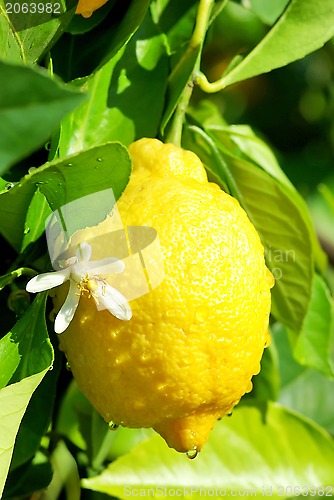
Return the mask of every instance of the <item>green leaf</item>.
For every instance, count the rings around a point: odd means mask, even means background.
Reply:
[[[276,280],[275,286],[272,290],[272,312],[281,322],[299,332],[308,308],[311,294],[313,271],[313,255],[309,225],[305,220],[305,216],[298,206],[285,185],[281,184],[263,170],[251,163],[235,156],[226,151],[219,141],[215,141],[200,129],[196,127],[189,127],[191,149],[198,154],[208,169],[214,173],[218,179],[227,184],[231,194],[237,198],[256,228],[264,245],[266,261]]]
[[[56,352],[55,359],[52,370],[48,371],[40,384],[33,394],[21,423],[16,440],[11,464],[10,471],[17,469],[21,470],[20,466],[33,458],[40,446],[43,437],[47,431],[51,421],[52,414],[54,410],[53,406],[56,398],[56,387],[61,365],[60,359],[61,355]]]
[[[73,456],[63,441],[59,440],[56,447],[53,452],[51,457],[51,461],[54,473],[53,478],[49,486],[46,494],[49,499],[59,499],[62,495],[62,490],[65,489],[67,498],[73,500],[80,500],[81,496],[80,479],[78,469],[78,465]]]
[[[293,62],[322,47],[326,41],[330,40],[334,34],[334,6],[332,0],[291,0],[287,8],[277,22],[261,41],[243,60],[221,79],[222,87],[226,87],[234,83],[265,73]]]
[[[280,387],[279,366],[279,362],[277,352],[274,344],[272,344],[267,348],[266,348],[261,360],[261,372],[252,379],[253,385],[253,389],[250,395],[252,397],[259,401],[266,401],[268,400],[277,401]],[[246,402],[247,404],[247,399],[245,397]]]
[[[193,31],[198,4],[197,0],[185,0],[181,2],[177,0],[154,0],[151,4],[151,9],[154,21],[159,27],[160,31],[165,34],[170,55],[173,55],[177,61],[179,59],[185,50],[185,46],[190,39]]]
[[[267,406],[244,406],[236,410],[231,418],[216,423],[208,442],[196,460],[187,460],[185,456],[169,449],[160,437],[156,436],[138,445],[127,454],[113,462],[100,475],[82,481],[84,487],[123,499],[129,496],[152,496],[188,498],[200,499],[205,495],[217,498],[228,496],[237,496],[239,492],[249,491],[249,496],[260,496],[266,493],[273,498],[292,496],[287,486],[333,487],[334,442],[323,429],[309,421],[271,402]]]
[[[227,142],[228,137],[237,148],[235,149],[236,155],[242,153],[246,160],[251,160],[262,168],[273,177],[290,188],[295,189],[281,168],[275,156],[271,150],[263,140],[256,136],[250,126],[246,125],[233,125],[222,127],[224,126],[207,125],[207,130],[223,144],[230,149],[230,146]]]
[[[272,0],[269,4],[267,0],[249,0],[251,10],[265,23],[271,26],[279,18],[283,11],[289,3],[290,0]]]
[[[133,0],[119,5],[117,1],[115,6],[98,26],[89,32],[79,36],[72,36],[66,33],[54,48],[51,54],[54,62],[54,66],[57,73],[67,80],[71,80],[93,74],[117,54],[118,51],[127,44],[142,22],[148,9],[150,0]],[[70,52],[67,47],[71,47]]]
[[[53,363],[53,350],[48,335],[45,320],[45,304],[46,298],[45,294],[39,294],[33,303],[8,334],[0,340],[0,350],[1,380],[2,386],[10,380],[10,384],[0,390],[0,496],[5,481],[13,451],[15,439],[22,419],[32,395]]]
[[[82,93],[74,92],[56,80],[49,77],[46,72],[36,68],[17,66],[0,62],[0,86],[1,90],[0,101],[0,175],[16,162],[31,153],[45,142],[63,117],[65,115],[83,101],[85,97]]]
[[[156,135],[162,112],[168,71],[168,62],[163,35],[160,35],[148,14],[139,30],[126,47],[124,51],[120,51],[101,69],[93,77],[83,84],[83,89],[89,93],[89,100],[64,119],[61,125],[61,135],[59,145],[59,155],[62,156],[104,143],[108,141],[118,140],[127,146],[134,140],[144,136],[152,137]]]
[[[33,196],[28,209],[25,221],[25,225],[23,233],[23,239],[22,243],[21,252],[23,252],[27,246],[31,243],[35,242],[43,233],[45,229],[45,222],[47,218],[52,212],[48,203],[45,197],[37,187],[37,189]]]
[[[45,321],[45,306],[46,298],[45,294],[39,294],[25,313],[14,326],[11,331],[0,340],[0,350],[1,380],[0,387],[4,387],[9,381],[12,383],[40,372],[51,365],[53,358],[53,350],[48,337]]]
[[[1,29],[0,40],[0,55],[1,59],[14,62],[35,63],[51,46],[62,33],[73,16],[77,2],[76,0],[64,0],[45,2],[34,2],[31,0],[16,2],[8,2],[5,0],[0,0],[0,14],[1,18],[0,25]],[[47,12],[46,5],[49,5],[48,9],[52,12]]]
[[[14,471],[10,471],[6,482],[3,499],[11,499],[19,497],[29,497],[38,491],[44,490],[49,484],[52,478],[53,473],[50,462],[46,458],[40,451],[31,462],[24,467]]]
[[[327,258],[319,243],[306,203],[282,170],[275,156],[268,145],[264,141],[257,137],[249,126],[245,125],[233,125],[229,126],[213,125],[208,124],[206,128],[213,137],[217,138],[229,151],[236,155],[251,161],[263,169],[288,189],[290,196],[299,207],[305,222],[308,226],[313,248],[315,261],[320,271],[324,271],[327,264]],[[234,150],[227,141],[228,140],[238,148]]]
[[[111,10],[115,4],[116,0],[109,0],[105,5],[93,12],[93,13],[89,18],[85,18],[80,15],[75,15],[66,29],[66,32],[74,35],[83,34],[88,32],[97,27],[105,18]]]
[[[40,372],[23,379],[19,382],[10,385],[0,390],[0,495],[2,494],[8,471],[11,459],[17,432],[21,421],[31,397],[46,373],[48,368]]]
[[[334,369],[332,353],[333,337],[333,300],[327,287],[324,281],[319,275],[315,274],[313,283],[311,299],[308,312],[304,320],[301,332],[295,339],[294,355],[300,364],[306,366],[316,369],[326,376],[330,377],[334,375]],[[291,331],[291,335],[295,335]]]
[[[281,388],[278,400],[285,406],[300,413],[313,420],[326,429],[332,434],[334,434],[334,408],[332,403],[334,396],[334,380],[328,378],[314,370],[300,365],[293,356],[292,347],[285,329],[281,324],[275,324],[273,328],[273,339],[278,353],[281,384]]]
[[[24,268],[18,268],[18,269],[0,277],[0,290],[1,290],[6,286],[10,284],[16,279],[26,273],[26,269]],[[1,387],[1,383],[0,385]]]
[[[35,170],[24,178],[8,191],[3,192],[0,196],[0,230],[5,238],[17,249],[21,248],[26,220],[26,215],[37,186],[47,200],[52,210],[56,210],[73,201],[95,193],[99,193],[99,204],[94,203],[94,208],[86,206],[77,211],[73,210],[66,222],[72,227],[67,229],[73,231],[80,228],[94,225],[103,220],[111,210],[115,200],[117,200],[125,188],[131,172],[131,161],[127,151],[120,143],[111,143],[96,147],[68,157],[62,160],[54,160]],[[40,231],[43,220],[38,221]],[[43,215],[47,216],[47,210],[44,210]],[[114,199],[110,193],[112,188]]]
[[[74,378],[71,382],[62,399],[57,420],[56,427],[58,434],[66,438],[77,447],[83,450],[87,449],[86,441],[84,440],[80,431],[78,413],[90,413],[91,406],[86,398],[78,388]]]

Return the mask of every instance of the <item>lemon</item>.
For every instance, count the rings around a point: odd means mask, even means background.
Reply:
[[[93,13],[96,10],[103,6],[109,0],[79,0],[75,13],[76,14],[80,14],[85,18],[90,18]]]
[[[202,163],[194,153],[157,140],[144,138],[132,144],[129,149],[133,164],[133,172],[127,187],[117,204],[124,226],[147,226],[156,229],[163,258],[164,278],[159,285],[145,294],[130,301],[133,315],[131,321],[121,321],[105,310],[99,311],[94,301],[86,295],[82,296],[74,318],[67,329],[60,337],[60,347],[65,353],[78,385],[106,421],[129,427],[152,427],[163,436],[169,446],[179,451],[201,450],[216,420],[230,412],[244,394],[252,389],[251,377],[258,373],[264,348],[269,341],[268,326],[273,278],[264,262],[264,250],[257,232],[237,200],[224,192],[215,184],[208,182]],[[108,244],[109,232],[101,245],[93,246],[94,257],[100,257]],[[108,220],[95,228],[89,229],[83,237],[101,234]],[[66,290],[59,288],[54,302],[58,309],[63,302]]]

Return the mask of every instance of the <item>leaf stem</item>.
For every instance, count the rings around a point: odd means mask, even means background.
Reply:
[[[184,121],[185,114],[192,94],[193,86],[190,80],[186,87],[181,95],[179,102],[175,111],[173,119],[169,130],[166,138],[166,142],[171,143],[177,146],[181,146],[181,140]]]
[[[200,89],[206,93],[215,93],[220,91],[224,89],[226,85],[225,84],[225,76],[220,79],[214,82],[209,82],[206,76],[201,72],[199,72],[196,77],[195,79],[195,83],[199,86]]]
[[[185,114],[193,91],[195,76],[198,74],[203,44],[205,39],[206,32],[209,24],[210,15],[214,0],[200,0],[196,17],[196,21],[194,30],[188,46],[185,52],[178,63],[175,67],[171,75],[187,60],[189,52],[193,51],[200,46],[200,49],[194,69],[193,73],[182,93],[177,107],[175,111],[169,131],[166,137],[166,142],[169,142],[179,146],[181,145],[181,140]]]

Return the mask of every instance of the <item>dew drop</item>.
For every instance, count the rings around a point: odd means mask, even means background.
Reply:
[[[114,431],[118,429],[119,425],[115,424],[112,420],[110,423],[109,421],[108,427],[109,425],[109,430],[112,431]]]
[[[97,162],[102,162],[103,160],[103,158],[97,158]]]
[[[70,372],[72,371],[71,368],[70,364],[67,360],[66,365],[66,370]]]
[[[50,151],[51,147],[51,143],[49,142],[48,141],[45,145],[45,149],[48,151]]]
[[[8,182],[5,186],[6,187],[4,187],[6,191],[7,189],[7,191],[14,187],[16,185],[12,182]]]
[[[51,371],[55,368],[54,367],[52,364],[49,368],[49,371]]]
[[[231,417],[233,413],[232,412],[232,411],[228,413],[227,416],[227,417]]]
[[[73,163],[68,163],[67,165],[68,167],[72,167],[73,165]]]
[[[186,453],[187,458],[192,460],[196,458],[198,454],[197,447],[195,446],[192,450],[188,450]]]
[[[34,173],[37,169],[36,167],[30,167],[28,170],[28,174],[30,175]]]
[[[30,228],[29,227],[24,230],[24,235],[26,235],[30,232]]]

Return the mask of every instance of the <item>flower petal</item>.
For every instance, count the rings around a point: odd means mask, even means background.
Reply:
[[[33,278],[28,282],[25,289],[29,292],[35,293],[51,289],[62,284],[69,278],[70,274],[70,269],[65,269],[59,271],[51,272],[38,275]]]
[[[56,317],[55,322],[54,329],[57,334],[61,334],[66,330],[73,318],[79,303],[80,297],[77,293],[77,284],[71,280],[70,283],[70,288],[68,294],[64,303],[62,307]]]
[[[87,262],[90,260],[92,253],[92,247],[87,242],[83,242],[79,244],[77,250],[76,249],[76,254],[78,261],[82,261]]]
[[[113,257],[109,257],[111,258],[106,258],[102,260],[95,261],[91,261],[88,265],[89,270],[92,271],[94,275],[112,274],[116,274],[124,272],[125,265],[123,261]]]
[[[98,296],[99,304],[98,309],[100,310],[105,308],[118,319],[126,321],[130,320],[132,317],[132,311],[130,307],[126,298],[117,290],[108,284],[104,283],[98,283],[98,289],[96,293]]]

